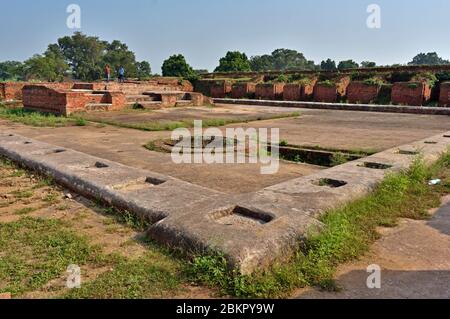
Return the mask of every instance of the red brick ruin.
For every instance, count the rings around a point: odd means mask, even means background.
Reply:
[[[329,103],[346,102],[353,104],[368,104],[379,103],[399,105],[421,106],[436,102],[442,107],[450,107],[450,82],[439,82],[433,87],[426,81],[415,81],[413,76],[428,73],[434,74],[445,73],[450,74],[450,66],[402,66],[404,67],[373,68],[345,70],[337,72],[317,71],[276,71],[259,73],[253,72],[231,73],[215,73],[203,75],[203,78],[195,83],[195,90],[213,98],[227,98],[240,99],[245,98],[267,100],[308,101],[325,102]],[[281,75],[310,79],[304,85],[301,81],[290,83],[271,82],[276,79]],[[392,74],[410,74],[412,79],[408,82],[400,82],[395,80]],[[369,81],[373,78],[378,81]]]
[[[66,116],[75,112],[100,110],[105,111],[114,111],[137,105],[143,108],[154,109],[179,106],[201,106],[205,104],[213,104],[211,99],[193,91],[193,85],[189,82],[171,78],[161,78],[153,81],[128,81],[124,83],[109,82],[81,83],[66,82],[62,83],[37,83],[13,82],[0,83],[0,99],[11,101],[22,101],[24,108],[31,110],[52,113]]]

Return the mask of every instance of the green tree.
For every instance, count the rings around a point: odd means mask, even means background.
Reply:
[[[136,62],[137,76],[140,79],[147,78],[151,76],[152,75],[151,71],[151,67],[149,62],[145,61],[140,61],[142,62]]]
[[[310,70],[315,68],[313,61],[308,61],[303,54],[294,50],[286,49],[278,49],[272,52],[273,64],[274,70],[278,70],[282,71],[291,69]]]
[[[105,65],[108,64],[111,68],[112,72],[112,76],[117,76],[120,67],[123,66],[125,70],[127,77],[134,78],[138,77],[138,67],[134,52],[130,51],[127,45],[115,39],[112,43],[106,45],[106,50],[102,60],[101,66],[103,71]]]
[[[57,45],[50,45],[47,50],[43,55],[36,55],[24,62],[24,72],[27,79],[31,79],[30,78],[39,80],[52,82],[63,81],[66,74],[69,69],[69,66],[66,62],[64,57],[59,49]]]
[[[336,62],[330,59],[328,59],[326,60],[321,62],[321,69],[324,70],[329,71],[333,71],[337,70],[336,63]]]
[[[435,52],[431,52],[429,53],[421,53],[415,56],[411,62],[407,64],[410,65],[445,65],[450,64],[450,61],[444,59],[438,56],[439,55]]]
[[[104,62],[103,58],[108,46],[107,42],[101,40],[97,37],[86,36],[80,32],[76,32],[73,36],[68,36],[58,39],[58,45],[64,57],[72,69],[73,74],[76,79],[88,81],[97,80],[103,77],[103,72]]]
[[[0,62],[0,80],[5,81],[12,81],[23,80],[24,76],[24,65],[22,62],[16,61],[6,61],[4,62]]]
[[[376,67],[376,63],[374,62],[368,61],[364,61],[362,62],[361,63],[361,67],[364,68],[372,68]]]
[[[173,55],[164,61],[162,68],[162,75],[170,77],[181,77],[185,79],[192,80],[197,78],[197,75],[193,69],[186,61],[184,56],[180,54],[176,55]]]
[[[349,69],[359,68],[359,64],[352,60],[344,60],[346,61],[341,61],[338,66],[339,71],[340,70]]]
[[[273,60],[271,55],[263,55],[259,56],[255,56],[251,57],[250,62],[251,67],[252,71],[258,72],[265,71],[269,71],[273,70]]]
[[[293,70],[312,70],[316,69],[314,62],[307,60],[303,54],[295,50],[285,49],[278,49],[273,51],[271,55],[255,56],[251,58],[250,64],[253,71],[267,71],[272,70],[276,71]]]
[[[238,51],[228,51],[226,56],[220,59],[219,65],[214,72],[242,72],[251,71],[251,68],[249,60],[246,54]]]

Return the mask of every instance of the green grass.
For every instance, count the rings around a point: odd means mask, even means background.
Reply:
[[[107,119],[97,118],[94,116],[88,116],[86,120],[93,122],[121,127],[147,131],[171,131],[180,128],[190,128],[194,127],[194,120],[182,119],[178,121],[174,121],[156,120],[151,122],[135,123],[131,123],[123,122],[112,119]],[[279,119],[302,116],[299,112],[293,112],[291,113],[280,114],[269,116],[255,116],[244,119],[236,118],[238,119],[203,119],[203,128],[212,127],[218,127],[232,124],[243,123],[248,123],[256,121]]]
[[[0,249],[1,253],[0,264],[0,292],[11,292],[13,296],[39,288],[51,280],[60,277],[70,264],[83,265],[87,263],[98,262],[96,255],[97,250],[88,244],[87,240],[64,227],[61,222],[54,220],[44,220],[27,217],[15,222],[0,224]]]
[[[409,170],[400,173],[389,175],[377,188],[372,194],[337,209],[328,212],[320,219],[325,227],[320,233],[311,228],[309,240],[299,246],[298,252],[289,263],[274,266],[271,270],[251,276],[243,276],[236,272],[228,269],[226,260],[221,256],[203,256],[195,258],[191,264],[190,273],[191,279],[208,285],[221,287],[223,292],[240,297],[261,298],[287,296],[293,288],[305,286],[318,286],[324,289],[333,290],[338,289],[333,279],[336,267],[340,264],[354,260],[367,252],[371,244],[380,237],[376,230],[380,226],[395,226],[399,218],[428,219],[428,209],[439,206],[441,195],[450,193],[450,151],[435,165],[427,168],[419,158]],[[431,187],[426,184],[429,179],[438,176],[444,180],[443,186]]]
[[[22,108],[9,108],[4,106],[0,104],[0,118],[1,118],[15,122],[24,123],[22,124],[38,127],[53,127],[76,126],[84,126],[88,123],[83,118],[68,117],[58,116],[51,114],[39,112],[25,110]]]

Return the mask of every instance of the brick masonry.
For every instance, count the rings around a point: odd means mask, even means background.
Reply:
[[[234,98],[254,98],[255,94],[256,86],[256,84],[251,82],[240,82],[233,84],[232,88],[231,97]]]
[[[286,83],[261,83],[256,85],[255,94],[255,99],[272,100],[279,100],[283,99],[283,92],[285,84]]]
[[[228,81],[224,80],[220,81],[216,81],[212,84],[210,93],[209,95],[213,98],[224,98],[228,96],[232,91],[232,83]]]
[[[393,84],[391,100],[392,99],[392,104],[401,105],[421,106],[430,100],[432,91],[430,85],[425,83],[417,82],[398,82]]]
[[[444,107],[450,107],[450,82],[445,82],[441,84],[440,89],[439,106]]]
[[[347,89],[350,83],[350,77],[345,76],[339,78],[334,81],[335,85],[333,86],[326,85],[321,83],[317,83],[314,88],[314,101],[318,102],[335,103],[340,99],[346,96]]]
[[[347,99],[349,103],[371,103],[376,100],[379,94],[380,90],[380,85],[372,85],[361,82],[353,81],[355,82],[351,82],[347,89]]]

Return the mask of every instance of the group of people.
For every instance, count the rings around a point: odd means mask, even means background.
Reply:
[[[119,83],[123,83],[125,79],[125,70],[123,66],[120,66],[118,72],[118,79]],[[111,79],[111,68],[108,63],[105,67],[105,73],[107,82],[109,82]]]

